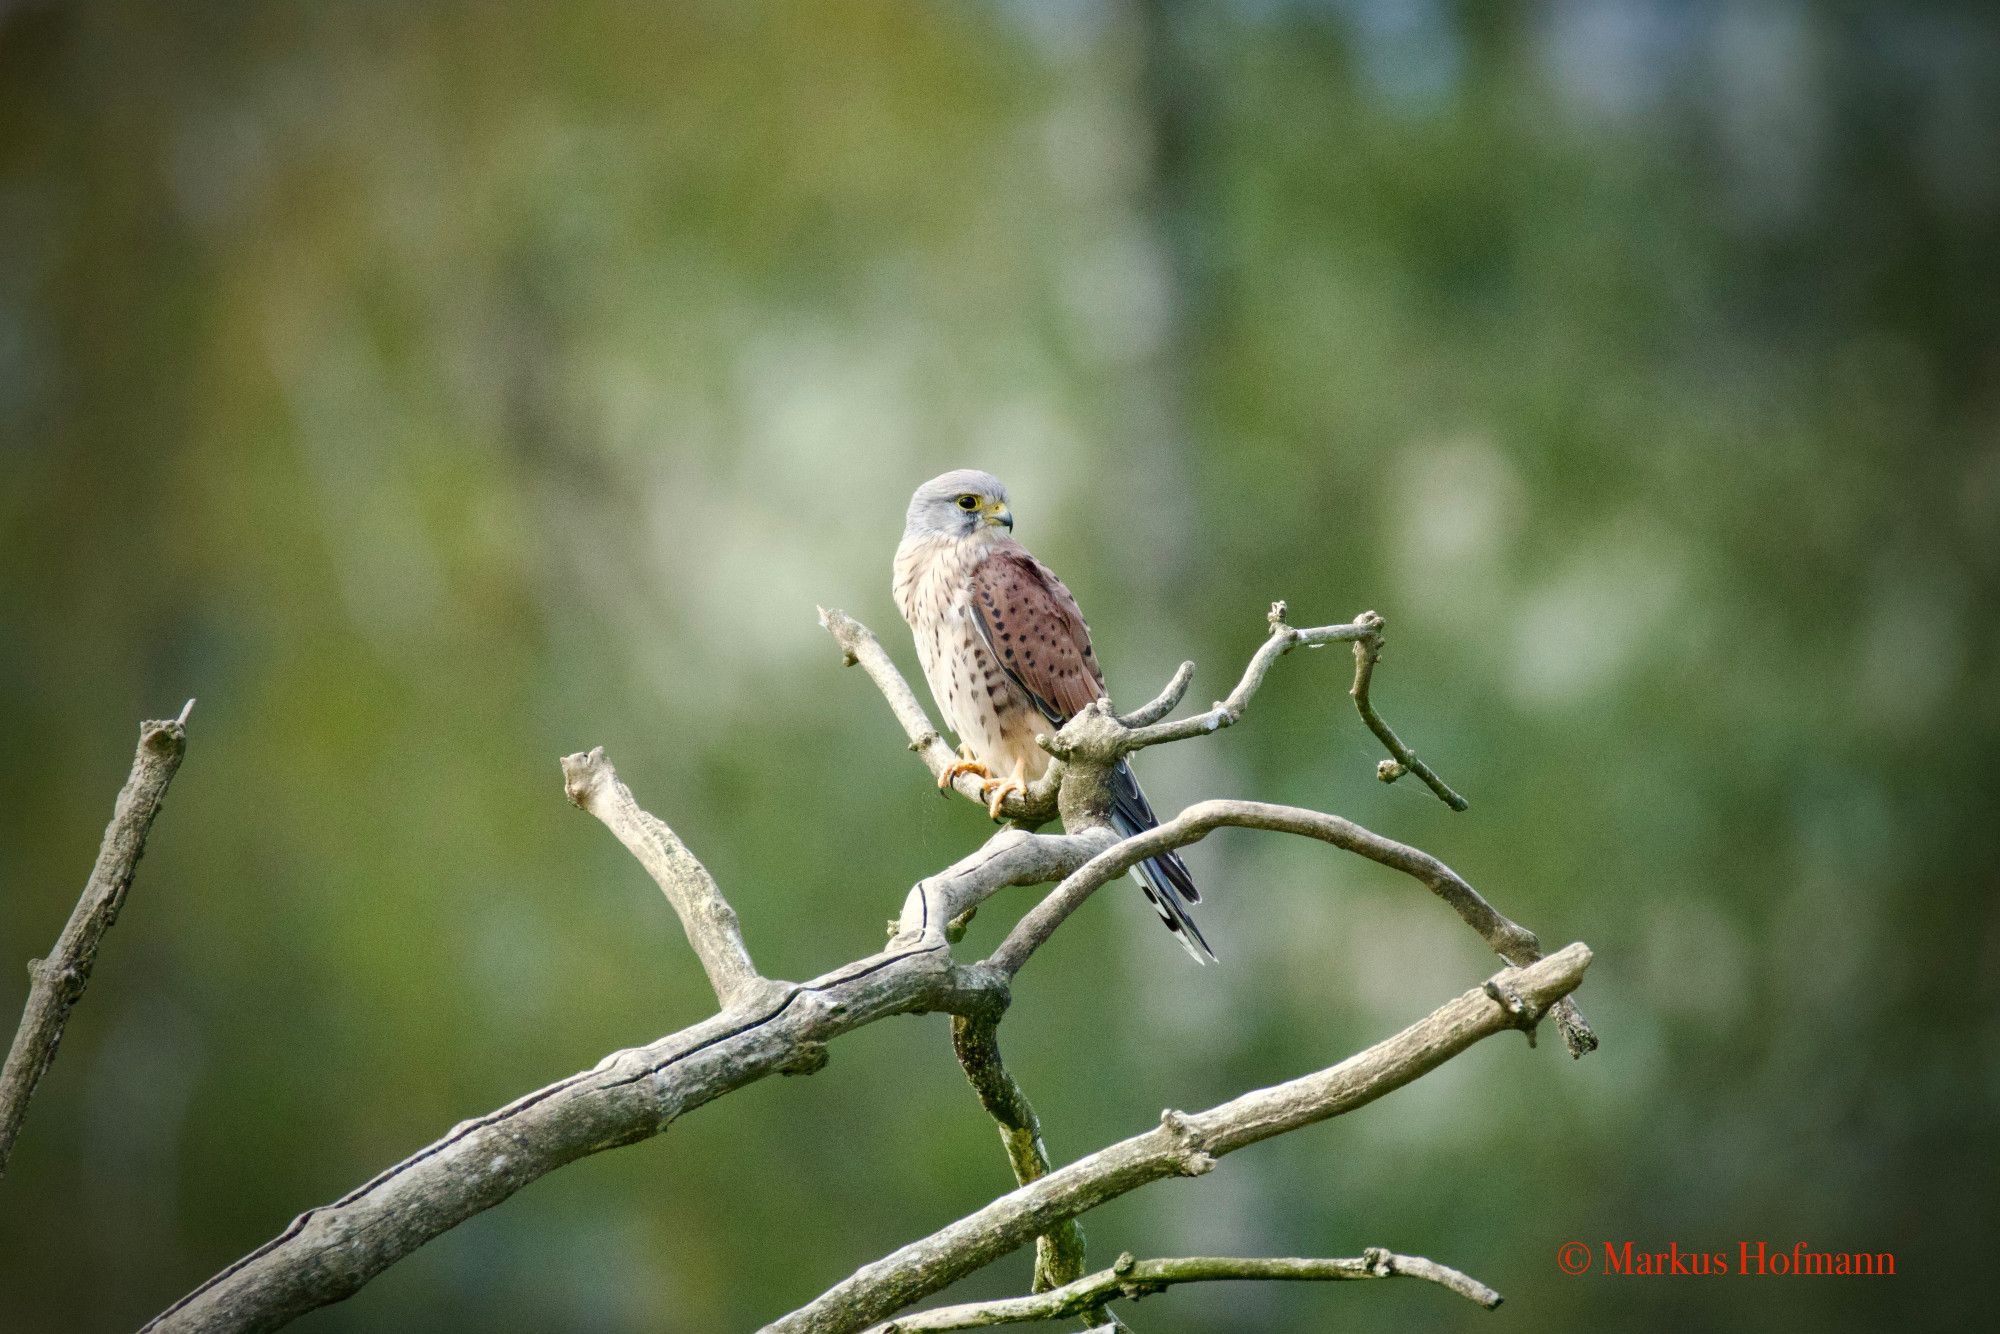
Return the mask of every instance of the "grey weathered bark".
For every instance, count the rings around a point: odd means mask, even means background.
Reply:
[[[35,1088],[54,1060],[68,1016],[86,990],[101,942],[119,915],[165,793],[185,754],[187,721],[194,703],[190,698],[176,719],[144,722],[128,779],[118,796],[89,880],[49,956],[29,963],[31,985],[21,1021],[0,1074],[0,1174],[4,1174]]]
[[[1422,1257],[1395,1254],[1383,1248],[1371,1248],[1360,1257],[1346,1259],[1195,1257],[1137,1260],[1129,1253],[1122,1254],[1113,1266],[1063,1286],[1030,1296],[942,1307],[902,1316],[871,1328],[867,1334],[917,1334],[1059,1319],[1089,1314],[1110,1299],[1138,1300],[1180,1283],[1237,1280],[1280,1281],[1348,1281],[1410,1276],[1440,1285],[1488,1309],[1495,1309],[1503,1302],[1500,1293],[1461,1272]]]
[[[738,917],[707,870],[666,823],[641,808],[613,770],[600,746],[586,753],[571,754],[561,761],[568,799],[603,822],[645,868],[669,900],[724,1009],[768,983],[757,972],[744,941]]]
[[[941,932],[949,917],[1007,885],[1047,883],[1109,842],[1006,830],[984,848],[912,890],[906,913],[916,924],[884,950],[805,983],[774,982],[744,990],[721,1014],[646,1046],[612,1054],[593,1069],[575,1074],[470,1121],[331,1204],[306,1212],[272,1240],[232,1264],[155,1318],[148,1330],[272,1330],[319,1306],[342,1300],[421,1245],[569,1161],[656,1135],[688,1111],[773,1073],[808,1073],[824,1063],[830,1039],[890,1015],[937,1011],[971,1015],[994,1014],[1007,1003],[1005,980],[988,968],[955,964]],[[616,781],[608,760],[597,756],[605,781]]]
[[[675,907],[724,1007],[718,1015],[477,1117],[331,1204],[311,1211],[164,1312],[147,1328],[163,1330],[269,1329],[348,1295],[429,1240],[569,1161],[657,1134],[686,1112],[772,1073],[808,1073],[824,1062],[830,1039],[890,1015],[942,1010],[963,1019],[968,1072],[1004,1131],[1018,1175],[1044,1172],[956,1227],[858,1274],[778,1327],[860,1329],[958,1275],[1044,1235],[1065,1282],[1082,1274],[1081,1231],[1066,1225],[1101,1199],[1163,1176],[1207,1170],[1217,1155],[1376,1098],[1501,1026],[1528,1028],[1576,985],[1589,954],[1579,945],[1541,962],[1534,936],[1506,919],[1437,859],[1326,814],[1253,803],[1202,803],[1147,834],[1122,841],[1108,823],[1109,774],[1130,750],[1216,730],[1200,719],[1160,724],[1187,686],[1186,666],[1159,697],[1122,721],[1104,703],[1087,709],[1044,743],[1061,761],[1035,789],[1002,807],[1015,825],[909,891],[887,949],[803,984],[759,977],[733,911],[707,871],[666,825],[639,807],[600,750],[564,759],[565,791],[630,847]],[[1194,1118],[1169,1113],[1161,1129],[1050,1173],[1027,1100],[981,1044],[1005,1009],[1019,964],[1092,889],[1166,840],[1189,841],[1224,823],[1305,833],[1405,870],[1433,887],[1506,956],[1531,965],[1451,1004],[1403,1035],[1315,1076],[1249,1095]],[[955,757],[868,628],[835,610],[821,615],[849,662],[862,665],[886,699],[910,743],[935,776]],[[1003,886],[1058,884],[990,960],[962,965],[951,956],[952,926]],[[1283,624],[1282,606],[1273,609],[1272,635],[1225,706],[1233,723],[1277,657],[1299,645],[1358,641],[1372,632],[1364,623],[1299,631]],[[1060,814],[1067,833],[1042,835],[1025,828]],[[959,795],[977,801],[976,784],[961,782]]]
[[[1221,1157],[1249,1145],[1351,1111],[1423,1075],[1485,1037],[1514,1028],[1530,1029],[1552,1005],[1580,984],[1591,955],[1580,942],[1520,970],[1507,970],[1487,986],[1473,988],[1393,1037],[1320,1072],[1247,1094],[1200,1113],[1166,1111],[1159,1126],[1058,1169],[919,1241],[863,1268],[807,1305],[766,1327],[773,1334],[853,1334],[1018,1248],[1051,1227],[1138,1188],[1170,1177],[1205,1175]]]

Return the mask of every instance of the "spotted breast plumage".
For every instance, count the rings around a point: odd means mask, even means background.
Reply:
[[[979,773],[996,819],[1001,801],[1045,773],[1050,757],[1034,742],[1037,734],[1053,731],[1106,691],[1086,623],[1065,584],[1010,536],[1013,522],[1004,486],[989,473],[960,469],[927,482],[913,495],[894,565],[893,590],[898,609],[911,627],[928,684],[946,722],[961,740],[958,770]],[[1133,872],[1165,924],[1199,962],[1215,957],[1187,910],[1201,897],[1183,860],[1172,851],[1134,866]],[[1113,776],[1112,825],[1128,837],[1158,824],[1128,765],[1121,762]]]

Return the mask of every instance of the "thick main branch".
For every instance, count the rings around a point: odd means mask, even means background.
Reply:
[[[470,1121],[331,1204],[304,1213],[279,1235],[228,1267],[156,1318],[150,1331],[273,1330],[317,1307],[344,1299],[423,1244],[570,1161],[656,1135],[690,1110],[773,1073],[808,1072],[824,1062],[829,1040],[890,1015],[937,1011],[976,1016],[996,1014],[1007,1005],[1007,981],[988,967],[954,965],[938,919],[900,934],[888,949],[802,984],[770,981],[748,988],[722,1013],[650,1045],[613,1054],[590,1071],[580,1072]],[[948,872],[930,878],[914,900],[970,907],[1004,886],[1046,882],[1080,865],[1100,843],[1007,830]]]
[[[21,1021],[0,1074],[0,1175],[5,1171],[36,1086],[53,1061],[69,1014],[85,992],[100,945],[119,915],[164,795],[186,752],[186,723],[194,702],[190,699],[176,719],[144,722],[129,776],[118,796],[92,872],[49,957],[29,963],[31,986]]]
[[[470,1121],[331,1204],[306,1212],[276,1237],[214,1276],[146,1326],[157,1331],[268,1330],[356,1292],[369,1280],[428,1241],[569,1161],[656,1135],[692,1109],[772,1073],[813,1068],[831,1038],[892,1014],[996,1004],[998,995],[954,968],[940,937],[858,961],[807,984],[781,984],[774,1000],[752,1008],[729,1010],[647,1046],[616,1053],[597,1065]]]

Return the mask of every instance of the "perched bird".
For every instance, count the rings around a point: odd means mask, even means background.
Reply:
[[[1036,733],[1051,733],[1106,692],[1086,623],[1065,584],[1010,536],[1014,522],[1003,483],[981,470],[957,470],[920,485],[911,500],[893,568],[893,592],[899,610],[912,629],[927,681],[944,718],[960,739],[959,759],[940,779],[941,788],[962,772],[978,773],[994,819],[1007,794],[1021,792],[1046,770],[1050,757],[1035,742]],[[1200,896],[1185,862],[1172,851],[1134,866],[1133,871],[1165,925],[1199,963],[1215,957],[1187,910]],[[1124,837],[1159,824],[1127,763],[1120,762],[1113,776],[1112,826]]]

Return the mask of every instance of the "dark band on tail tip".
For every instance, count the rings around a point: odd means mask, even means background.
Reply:
[[[1169,850],[1132,868],[1162,921],[1197,961],[1204,963],[1217,958],[1186,907],[1200,901],[1200,893],[1184,860],[1175,852]],[[1156,827],[1159,823],[1128,765],[1121,763],[1113,773],[1112,824],[1126,838]]]

